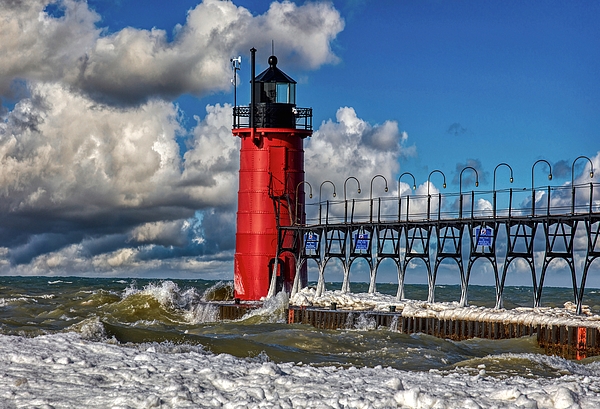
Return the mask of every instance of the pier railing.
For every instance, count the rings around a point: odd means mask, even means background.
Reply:
[[[304,207],[296,210],[306,214],[305,225],[333,224],[337,223],[348,224],[371,222],[405,222],[485,218],[533,217],[542,216],[589,214],[600,213],[600,184],[588,183],[582,185],[554,187],[549,186],[535,189],[508,189],[492,191],[472,191],[460,193],[438,193],[427,195],[402,194],[394,196],[390,195],[374,198],[363,198],[357,197],[344,200],[329,200],[308,202]],[[594,193],[597,197],[593,201]]]
[[[383,260],[392,258],[398,269],[398,299],[404,298],[404,278],[407,266],[411,261],[420,261],[425,265],[429,288],[428,301],[434,302],[437,271],[444,260],[453,260],[459,268],[461,291],[460,304],[467,305],[470,273],[475,261],[485,259],[493,266],[496,291],[496,308],[503,307],[503,292],[508,268],[515,259],[523,259],[530,268],[533,293],[533,306],[540,306],[546,272],[551,262],[558,258],[566,262],[570,271],[574,301],[580,314],[588,272],[594,260],[600,256],[600,185],[592,183],[566,186],[462,192],[442,194],[438,192],[426,195],[413,195],[402,191],[398,194],[366,199],[358,197],[348,198],[345,190],[343,200],[310,201],[303,205],[297,202],[291,212],[293,220],[290,226],[279,226],[277,257],[286,251],[294,254],[298,273],[310,259],[317,263],[319,271],[317,292],[324,292],[325,268],[331,259],[341,260],[344,273],[342,291],[350,291],[350,269],[355,260],[365,259],[370,269],[370,281],[369,292],[375,292],[378,267]],[[577,251],[584,257],[583,270],[577,278],[574,259]],[[588,243],[585,250],[577,249],[574,243]],[[292,292],[298,291],[300,285],[297,274]],[[500,251],[505,258],[500,267],[497,260]],[[537,263],[542,265],[541,274],[536,273]]]

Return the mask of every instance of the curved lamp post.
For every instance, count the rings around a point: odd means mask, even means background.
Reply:
[[[540,159],[535,162],[532,167],[532,173],[531,177],[532,187],[532,216],[535,216],[535,204],[536,200],[535,200],[534,179],[534,169],[537,164],[541,162],[543,162],[547,164],[549,168],[548,180],[552,180],[552,169],[551,164],[547,161],[543,159]]]
[[[430,187],[430,180],[431,176],[435,173],[439,173],[442,175],[443,179],[443,187],[445,190],[446,186],[446,179],[445,174],[441,171],[437,169],[430,172],[430,173],[428,177],[428,189],[427,193],[429,197]]]
[[[298,224],[297,219],[298,221],[298,193],[300,185],[305,184],[307,184],[309,187],[309,198],[312,198],[312,187],[310,183],[305,181],[300,181],[302,182],[299,182],[296,188],[296,194],[295,199],[296,197],[295,205],[296,219],[294,224]]]
[[[409,172],[403,172],[399,177],[397,182],[398,186],[398,193],[399,197],[398,202],[398,212],[399,220],[400,220],[401,195],[400,186],[400,182],[403,176],[408,175],[412,177],[413,181],[413,190],[416,190],[416,182],[415,178],[413,174]],[[407,203],[407,221],[408,219],[408,201]]]
[[[496,215],[496,196],[497,198],[496,189],[496,173],[497,169],[501,166],[505,166],[509,168],[510,170],[510,183],[513,183],[514,180],[513,175],[513,171],[512,167],[508,164],[503,162],[503,163],[498,164],[494,169],[493,178],[493,206],[494,218]]]
[[[509,168],[510,172],[510,183],[513,183],[514,180],[513,175],[513,171],[512,167],[508,164],[503,162],[497,165],[494,170],[493,190],[494,192],[496,189],[496,173],[497,169],[501,166],[505,166]]]
[[[460,194],[459,201],[459,218],[462,218],[462,200],[463,202],[462,195],[462,180],[463,172],[468,169],[470,169],[474,171],[476,176],[475,187],[478,187],[479,184],[478,179],[478,173],[476,169],[471,166],[464,167],[461,171],[459,179],[459,196]]]
[[[372,223],[373,203],[373,195],[372,197],[373,189],[373,183],[375,179],[379,177],[383,179],[385,182],[385,192],[388,192],[388,185],[387,180],[383,175],[379,174],[374,176],[371,180],[370,187],[370,220]]]
[[[335,186],[333,182],[329,180],[325,180],[327,181],[322,182],[319,189],[319,224],[321,224],[321,196],[322,188],[325,183],[330,183],[333,187],[333,196],[335,199],[336,195],[336,190]]]
[[[347,191],[346,187],[348,180],[353,179],[357,182],[357,187],[358,185],[357,192],[359,195],[361,192],[360,184],[359,180],[355,177],[351,176],[346,179],[344,183],[344,191],[345,211],[345,218],[344,222],[348,221],[347,220]]]
[[[572,184],[571,182],[572,190],[572,199],[571,212],[573,215],[575,208],[575,195],[574,176],[574,167],[577,160],[582,159],[587,159],[590,164],[590,178],[594,178],[594,170],[593,163],[589,157],[583,155],[578,157],[573,161],[572,166]]]
[[[406,175],[410,175],[412,177],[413,181],[413,190],[416,190],[416,182],[415,178],[413,174],[409,172],[405,172],[401,174],[398,179],[398,191],[400,196],[400,182],[402,177]]]
[[[435,173],[439,173],[442,175],[443,179],[443,187],[445,190],[446,186],[446,179],[445,174],[440,170],[436,169],[431,172],[430,173],[428,177],[427,192],[428,199],[427,204],[427,217],[429,220],[430,216],[430,199],[431,201],[430,192],[430,180],[431,176]],[[439,207],[439,202],[438,205]]]

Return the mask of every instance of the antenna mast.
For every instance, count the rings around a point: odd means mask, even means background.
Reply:
[[[232,65],[233,73],[233,77],[231,81],[234,85],[234,107],[237,107],[237,71],[240,70],[241,64],[241,56],[236,57],[238,58],[231,58],[230,61]]]

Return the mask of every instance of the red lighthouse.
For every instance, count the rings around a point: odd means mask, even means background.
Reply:
[[[274,55],[268,58],[269,68],[255,77],[255,48],[251,52],[251,101],[249,106],[234,107],[233,135],[241,138],[236,244],[234,264],[234,279],[235,297],[244,300],[258,300],[268,294],[272,279],[277,290],[290,291],[295,275],[294,255],[285,253],[276,260],[277,246],[277,226],[303,221],[304,215],[297,209],[304,209],[304,159],[303,140],[312,134],[312,109],[296,107],[296,82],[277,67],[277,59]],[[302,281],[306,281],[306,271],[301,269]]]

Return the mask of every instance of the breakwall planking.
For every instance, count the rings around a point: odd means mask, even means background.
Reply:
[[[415,333],[420,333],[459,341],[476,337],[490,339],[506,339],[534,335],[537,331],[537,327],[531,325],[511,323],[503,323],[495,321],[486,322],[467,320],[440,319],[432,317],[404,317],[401,312],[352,311],[294,307],[290,307],[288,311],[288,323],[298,323],[309,324],[324,329],[354,328],[364,326],[370,328],[387,327],[402,333],[410,334]]]
[[[547,354],[561,356],[570,359],[581,359],[600,355],[600,346],[598,343],[600,336],[599,330],[595,328],[591,328],[570,326],[560,326],[554,325],[552,326],[540,326],[537,330],[537,337],[538,345],[543,348]]]
[[[441,319],[434,317],[404,317],[401,312],[349,311],[296,307],[290,306],[288,310],[288,323],[297,323],[308,324],[323,329],[335,329],[363,327],[370,328],[386,327],[405,334],[420,333],[457,341],[473,338],[494,339],[508,339],[536,335],[538,344],[548,355],[557,355],[569,359],[582,359],[587,357],[600,355],[600,347],[598,343],[600,336],[599,330],[595,328],[560,325],[528,324],[508,322],[453,319]]]
[[[236,320],[242,318],[246,314],[251,311],[260,307],[262,305],[252,304],[234,304],[219,304],[219,320]]]
[[[538,344],[546,354],[559,356],[569,359],[580,359],[600,355],[600,331],[596,328],[582,326],[552,325],[539,324],[535,325],[509,322],[468,320],[460,319],[442,319],[434,317],[412,317],[402,316],[402,312],[357,311],[289,306],[287,313],[287,323],[292,324],[306,324],[322,329],[351,329],[358,328],[373,329],[384,327],[406,334],[421,333],[445,339],[457,341],[474,338],[493,339],[491,340],[517,338],[536,335]],[[219,304],[219,320],[236,320],[260,306],[256,304]]]

